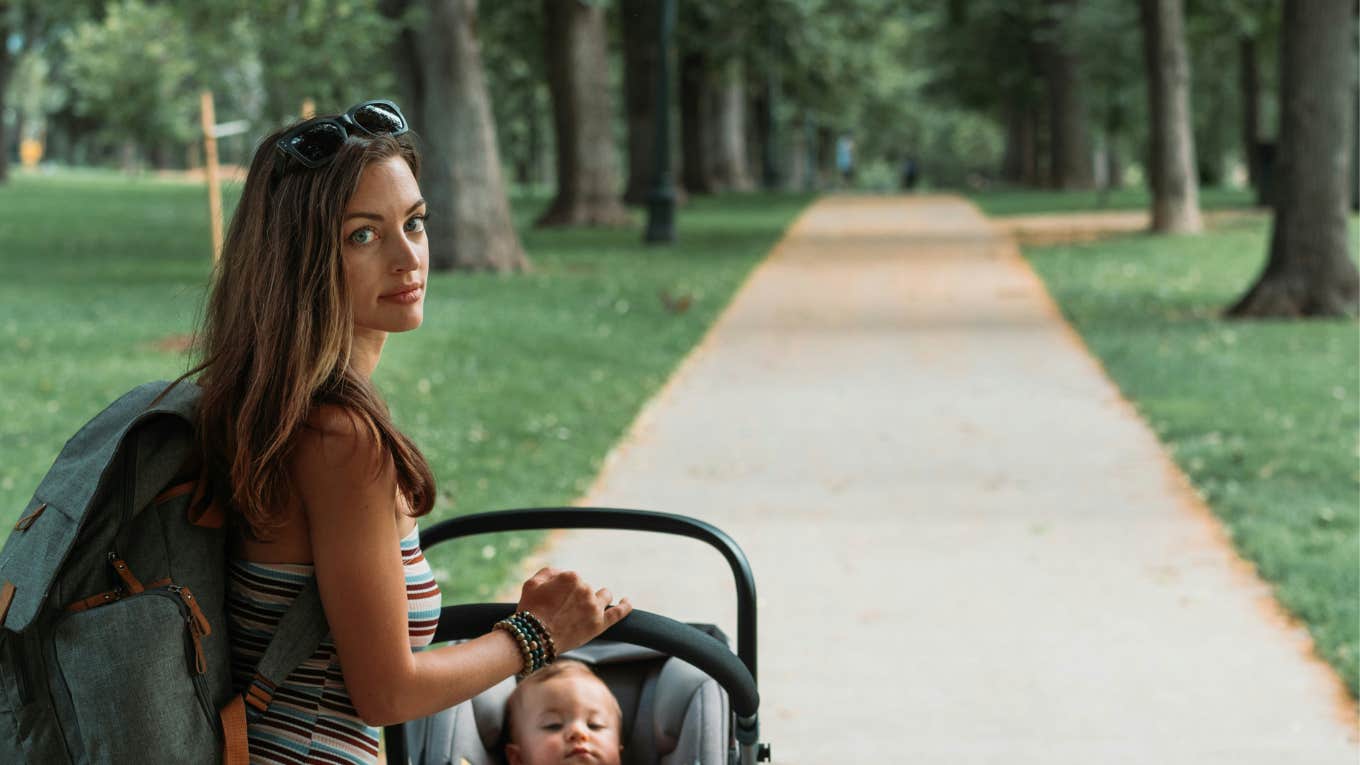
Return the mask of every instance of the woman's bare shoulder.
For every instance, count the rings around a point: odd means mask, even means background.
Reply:
[[[365,468],[371,471],[381,469],[389,460],[378,434],[363,417],[349,409],[335,405],[322,405],[313,408],[299,430],[292,450],[294,478],[299,470],[305,473],[317,470],[329,473],[336,470]]]

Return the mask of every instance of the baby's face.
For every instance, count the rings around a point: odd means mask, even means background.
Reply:
[[[554,677],[525,690],[514,720],[513,741],[505,748],[510,765],[559,765],[565,763],[577,765],[617,765],[620,761],[620,725],[613,696],[601,680],[574,673]]]

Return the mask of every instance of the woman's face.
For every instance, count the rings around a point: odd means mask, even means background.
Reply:
[[[356,335],[407,331],[419,327],[423,318],[424,293],[428,272],[428,245],[424,227],[426,206],[410,168],[399,155],[370,164],[362,171],[356,191],[347,204],[341,228],[343,267],[352,305]]]

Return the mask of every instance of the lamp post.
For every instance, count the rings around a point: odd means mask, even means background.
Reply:
[[[655,101],[656,134],[654,144],[653,182],[648,198],[648,220],[644,240],[648,243],[672,243],[675,239],[675,200],[673,172],[671,167],[670,122],[670,85],[675,6],[675,0],[662,0],[658,40],[657,93]]]

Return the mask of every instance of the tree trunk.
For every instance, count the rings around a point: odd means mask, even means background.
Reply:
[[[798,118],[790,132],[790,137],[787,143],[790,154],[785,181],[787,190],[796,191],[811,185],[816,185],[815,177],[817,172],[815,153],[810,136],[813,130],[805,113]]]
[[[1201,124],[1194,139],[1197,164],[1197,182],[1203,187],[1214,187],[1222,185],[1225,174],[1225,163],[1226,145],[1231,139],[1229,131],[1225,130],[1232,118],[1224,91],[1215,87],[1200,103],[1201,113],[1207,117]]]
[[[778,87],[776,76],[767,63],[766,70],[747,69],[752,87],[753,143],[757,150],[752,154],[759,159],[759,176],[762,189],[771,190],[779,188],[781,171],[778,156],[778,140],[774,101],[777,95]]]
[[[476,0],[423,0],[424,22],[404,30],[392,57],[398,77],[410,93],[410,109],[402,105],[420,138],[424,157],[420,184],[431,213],[428,229],[432,270],[492,270],[502,272],[528,270],[530,265],[512,223],[476,30]],[[398,17],[409,3],[386,2],[384,12]]]
[[[1202,228],[1196,181],[1196,167],[1189,106],[1190,73],[1184,33],[1182,0],[1140,0],[1140,12],[1149,98],[1151,156],[1149,165],[1152,194],[1152,230],[1159,232],[1199,232]]]
[[[1353,0],[1285,0],[1282,30],[1280,92],[1280,138],[1274,177],[1274,219],[1268,262],[1254,286],[1227,312],[1233,316],[1262,317],[1337,316],[1355,312],[1360,305],[1360,273],[1351,257],[1347,234],[1347,161],[1351,127],[1350,98],[1337,96],[1350,88],[1353,71]]]
[[[1051,141],[1050,146],[1050,181],[1053,187],[1061,189],[1088,189],[1093,187],[1093,173],[1091,143],[1083,93],[1078,76],[1078,60],[1064,32],[1063,24],[1071,15],[1075,0],[1049,0],[1056,39],[1044,45],[1043,57],[1046,83],[1049,95]]]
[[[620,5],[624,67],[624,90],[628,140],[628,177],[623,200],[630,205],[642,205],[646,203],[650,189],[654,156],[656,95],[659,60],[658,33],[660,22],[660,4],[654,0],[622,0]]]
[[[1006,126],[1006,140],[1002,168],[1002,179],[1008,183],[1019,185],[1027,183],[1030,179],[1034,152],[1034,144],[1031,121],[1028,108],[1020,99],[1010,98],[1005,106],[1003,119]]]
[[[726,186],[718,175],[718,156],[720,152],[721,130],[719,122],[723,108],[724,91],[721,82],[718,78],[721,71],[710,74],[707,85],[703,110],[704,118],[702,124],[702,159],[704,163],[704,172],[711,189],[715,192],[726,190]]]
[[[1350,205],[1353,212],[1360,212],[1360,82],[1353,88],[1352,127],[1350,148],[1351,152],[1350,163],[1351,172],[1349,185]]]
[[[557,193],[549,209],[537,220],[537,226],[603,225],[624,225],[630,220],[618,193],[618,163],[613,134],[613,108],[609,90],[606,50],[605,5],[584,3],[579,0],[544,0],[545,28],[545,58],[553,104],[557,154]]]
[[[837,138],[835,130],[830,126],[823,124],[817,126],[815,131],[816,141],[811,153],[814,159],[817,186],[825,188],[833,188],[840,187],[846,181],[840,175],[836,160]]]
[[[716,141],[714,154],[713,175],[715,182],[733,191],[750,191],[754,185],[748,171],[745,136],[746,130],[746,106],[745,81],[740,59],[734,59],[723,69],[721,85],[716,100],[719,107],[713,117]]]
[[[681,53],[680,70],[680,96],[682,135],[682,184],[689,194],[711,194],[715,189],[708,172],[709,164],[706,158],[708,110],[711,88],[706,55],[700,50],[688,50]]]
[[[10,3],[0,0],[0,183],[7,181],[9,173],[9,136],[5,128],[3,119],[6,109],[6,98],[10,77],[13,67],[13,56],[9,50],[8,42],[10,35],[9,23],[10,13]]]
[[[1106,143],[1106,151],[1104,156],[1106,181],[1104,188],[1111,191],[1123,187],[1123,168],[1117,142],[1118,136],[1114,134],[1107,134]]]
[[[1243,35],[1239,40],[1240,98],[1242,112],[1241,135],[1242,149],[1248,173],[1249,185],[1255,189],[1260,179],[1260,169],[1257,145],[1260,141],[1259,116],[1260,84],[1255,38]]]

